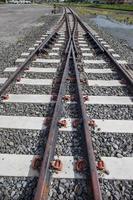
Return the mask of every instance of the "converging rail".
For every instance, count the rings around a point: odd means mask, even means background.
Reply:
[[[54,159],[54,154],[58,131],[58,122],[60,118],[63,101],[63,97],[65,96],[65,85],[68,77],[68,73],[70,69],[70,65],[72,61],[74,63],[73,64],[75,75],[76,82],[78,90],[78,96],[80,105],[79,105],[81,112],[81,124],[84,136],[86,146],[87,150],[87,154],[89,170],[88,184],[91,184],[92,190],[92,199],[99,200],[101,199],[101,195],[98,178],[97,175],[96,167],[93,150],[91,141],[91,137],[88,131],[89,129],[88,122],[88,118],[85,111],[84,102],[82,93],[80,85],[80,81],[79,74],[76,62],[76,57],[77,53],[75,45],[75,36],[77,29],[77,19],[76,19],[74,14],[72,12],[73,20],[73,28],[74,29],[70,30],[70,25],[69,25],[67,13],[66,14],[66,22],[68,39],[67,46],[66,50],[67,49],[64,62],[64,70],[57,99],[53,116],[50,128],[48,140],[41,168],[37,190],[35,197],[35,200],[40,200],[49,198],[48,197],[49,188],[50,180],[50,164]]]
[[[22,54],[20,59],[16,61],[17,67],[5,68],[4,73],[7,78],[0,78],[0,100],[1,108],[0,121],[0,130],[3,134],[7,133],[16,135],[15,141],[20,148],[20,154],[18,154],[15,144],[11,149],[12,154],[10,154],[10,149],[3,150],[0,156],[0,176],[4,177],[19,177],[18,181],[24,177],[33,177],[38,179],[33,180],[33,186],[27,184],[25,188],[32,187],[30,197],[25,197],[25,191],[17,198],[28,200],[67,199],[100,200],[104,199],[103,194],[104,180],[133,180],[131,172],[131,168],[133,161],[128,153],[125,157],[121,155],[117,145],[122,138],[121,134],[132,134],[133,127],[131,110],[133,105],[133,95],[131,90],[133,83],[133,71],[125,60],[120,60],[119,55],[114,52],[107,43],[100,38],[96,32],[82,22],[79,16],[70,8],[64,8],[63,14],[52,32],[42,36],[40,40],[27,52]],[[111,148],[107,149],[116,133],[119,141],[114,142],[113,156],[106,156],[106,151],[110,154]],[[99,143],[99,137],[106,149],[101,147]],[[20,137],[22,130],[22,135],[27,134],[22,141]],[[27,145],[25,148],[25,140],[29,140],[28,143],[32,150]],[[105,198],[110,198],[111,190],[109,195]],[[37,138],[33,141],[35,136],[37,133]],[[126,176],[124,169],[128,171]],[[120,174],[119,167],[122,167]],[[129,112],[125,114],[127,108]]]

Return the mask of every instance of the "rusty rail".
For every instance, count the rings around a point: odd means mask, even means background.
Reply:
[[[57,99],[56,103],[52,120],[49,131],[47,144],[46,146],[44,155],[41,167],[37,189],[34,200],[44,200],[48,198],[49,186],[51,174],[50,168],[50,164],[54,157],[54,154],[57,137],[58,129],[58,121],[60,117],[62,108],[62,98],[65,94],[65,87],[66,78],[68,75],[69,67],[68,69],[71,51],[69,49],[67,53],[65,56],[65,61],[64,70],[61,82]],[[70,35],[70,31],[68,23],[67,16],[66,17],[66,23],[68,38],[68,43],[69,41]]]
[[[49,186],[50,182],[51,175],[50,166],[51,161],[54,159],[55,146],[56,144],[58,132],[58,121],[61,115],[62,103],[62,98],[65,94],[65,87],[66,79],[68,75],[69,67],[69,63],[72,58],[73,60],[75,73],[76,75],[76,81],[78,88],[78,93],[82,118],[82,124],[85,142],[87,150],[87,157],[89,166],[90,174],[89,181],[87,181],[91,183],[91,186],[93,194],[93,200],[101,200],[101,194],[99,184],[96,167],[94,155],[92,145],[91,139],[91,135],[89,131],[88,120],[88,118],[86,114],[84,102],[81,89],[80,82],[79,74],[76,62],[76,54],[74,46],[75,43],[74,38],[76,33],[77,23],[75,16],[73,16],[73,20],[75,20],[74,25],[73,31],[71,31],[71,36],[70,33],[70,28],[68,19],[66,14],[66,24],[68,36],[68,45],[66,45],[67,50],[65,56],[65,61],[64,70],[62,78],[58,95],[52,120],[48,137],[47,145],[46,146],[42,164],[38,182],[37,189],[34,200],[44,200],[48,199]]]
[[[121,71],[125,77],[129,82],[132,86],[133,84],[133,76],[130,69],[129,70],[128,65],[124,64],[126,65],[119,64],[117,61],[112,55],[98,40],[91,32],[77,14],[70,8],[69,8],[73,14],[74,14],[77,19],[77,20],[86,33],[87,36],[93,40],[93,41],[103,54],[104,52],[110,60],[117,68],[121,70]]]

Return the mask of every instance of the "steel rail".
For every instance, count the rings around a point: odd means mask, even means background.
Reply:
[[[118,68],[119,68],[126,78],[130,83],[132,86],[133,84],[133,76],[131,72],[130,74],[130,68],[126,65],[119,64],[117,61],[112,55],[104,46],[104,44],[103,46],[93,34],[92,36],[92,34],[85,24],[84,23],[76,13],[70,8],[71,12],[75,15],[82,28],[83,28],[87,35],[89,35],[99,48],[103,53],[105,53],[112,63]]]
[[[102,198],[99,183],[97,171],[96,167],[96,163],[94,154],[93,149],[91,135],[91,133],[89,129],[88,122],[88,116],[87,116],[84,102],[82,92],[80,81],[80,78],[78,68],[77,66],[75,54],[73,46],[72,47],[72,53],[74,64],[74,66],[76,77],[78,91],[79,101],[80,111],[81,109],[82,122],[81,127],[82,125],[84,135],[84,139],[87,151],[87,156],[89,167],[90,174],[89,174],[91,186],[93,196],[93,200],[102,200]]]
[[[18,67],[16,71],[5,81],[0,89],[0,96],[4,94],[6,91],[6,90],[9,86],[16,78],[25,68],[32,60],[36,54],[37,54],[42,51],[43,48],[48,45],[48,44],[51,40],[52,39],[56,36],[58,31],[63,23],[64,23],[65,18],[65,14],[63,11],[63,13],[57,24],[57,26],[53,32],[46,38],[47,39],[43,41],[30,55],[24,62],[24,63],[21,64],[20,67]]]
[[[96,163],[94,154],[93,149],[91,137],[91,133],[89,129],[88,122],[88,115],[87,117],[84,101],[81,86],[80,80],[80,76],[79,71],[77,65],[74,46],[74,41],[72,43],[72,56],[74,64],[74,69],[76,77],[77,87],[78,91],[79,103],[82,119],[82,125],[84,136],[84,140],[86,145],[87,153],[87,157],[89,166],[90,176],[90,180],[93,196],[93,200],[102,200],[102,197],[99,184],[98,176],[96,167]],[[73,36],[72,39],[74,40],[75,34],[76,34],[76,30],[77,26],[75,26],[75,28],[73,32]],[[77,19],[75,16],[75,21],[77,21]],[[74,15],[72,11],[71,13]]]
[[[57,124],[61,114],[62,104],[62,98],[65,94],[65,84],[69,69],[69,63],[70,59],[73,59],[74,63],[74,68],[75,70],[78,89],[78,94],[80,102],[80,106],[83,119],[82,122],[84,133],[85,141],[86,143],[89,166],[90,171],[91,183],[93,194],[94,200],[101,200],[101,195],[100,190],[97,173],[94,155],[91,140],[91,135],[89,134],[88,119],[87,115],[86,115],[84,103],[82,94],[81,90],[79,74],[76,63],[76,59],[74,46],[73,43],[74,35],[76,32],[76,28],[72,29],[74,30],[71,37],[71,42],[69,38],[68,42],[70,42],[68,53],[66,56],[66,59],[65,66],[58,95],[52,120],[48,137],[48,139],[43,159],[41,167],[37,189],[34,200],[46,200],[48,197],[49,187],[51,175],[50,166],[51,161],[54,159],[55,146],[56,144],[58,132],[58,128]],[[68,23],[68,19],[66,15],[66,23]],[[68,27],[68,36],[70,32]],[[74,22],[74,26],[76,26],[76,22]],[[72,19],[76,20],[75,18]]]
[[[53,117],[51,123],[49,132],[48,136],[48,140],[46,146],[41,167],[37,188],[35,195],[34,200],[46,200],[48,197],[49,187],[51,175],[50,166],[51,161],[54,159],[55,146],[56,144],[58,133],[58,121],[61,115],[62,107],[63,103],[62,102],[62,98],[65,94],[65,85],[66,79],[68,75],[69,67],[69,61],[71,56],[71,52],[69,48],[67,56],[66,54],[65,57],[65,61],[64,70],[60,86],[58,94],[57,99],[55,106]],[[69,29],[68,31],[68,39],[69,37]],[[68,23],[68,21],[66,18],[66,23]],[[69,27],[68,24],[67,26]]]

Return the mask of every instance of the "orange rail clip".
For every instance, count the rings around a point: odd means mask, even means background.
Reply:
[[[40,169],[42,162],[42,157],[38,155],[37,156],[36,155],[32,161],[31,165],[33,169]]]
[[[9,95],[7,93],[6,95],[2,95],[1,98],[3,100],[8,100],[9,99]]]
[[[89,100],[89,98],[86,94],[86,96],[83,96],[84,102]]]
[[[88,123],[88,125],[94,128],[95,126],[96,128],[96,124],[94,120],[90,120]]]
[[[66,129],[67,124],[66,120],[62,120],[58,121],[58,126],[63,127],[65,127]]]
[[[80,120],[77,119],[73,121],[72,124],[73,128],[77,128],[80,123]]]
[[[63,166],[63,162],[62,164],[61,160],[57,159],[51,162],[51,166],[54,170],[61,171],[62,171]]]
[[[87,167],[87,163],[85,159],[79,159],[81,160],[77,160],[75,163],[75,170],[79,172],[85,171]]]

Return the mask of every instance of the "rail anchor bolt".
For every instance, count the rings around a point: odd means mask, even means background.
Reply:
[[[96,126],[96,124],[94,120],[89,120],[88,123],[89,126],[93,128],[97,127]]]
[[[89,100],[89,98],[86,94],[86,96],[83,96],[83,98],[84,102]]]
[[[18,82],[20,82],[21,78],[19,77],[17,77],[16,80]]]
[[[61,127],[65,127],[66,128],[67,127],[67,123],[66,120],[59,120],[58,122],[58,126]]]
[[[40,170],[42,162],[42,157],[38,155],[33,158],[35,159],[33,159],[31,164],[32,168],[36,170],[36,169],[39,170]]]
[[[6,95],[2,95],[1,98],[3,100],[8,100],[9,99],[9,95],[7,93]]]
[[[58,172],[58,171],[62,171],[63,165],[62,161],[58,159],[57,159],[51,162],[51,164],[52,169],[53,169]]]
[[[76,119],[78,120],[74,120],[72,123],[73,128],[77,128],[80,124],[80,120]]]
[[[81,160],[77,160],[75,163],[75,170],[78,172],[82,172],[86,170],[87,168],[87,161],[84,159],[79,159]]]

